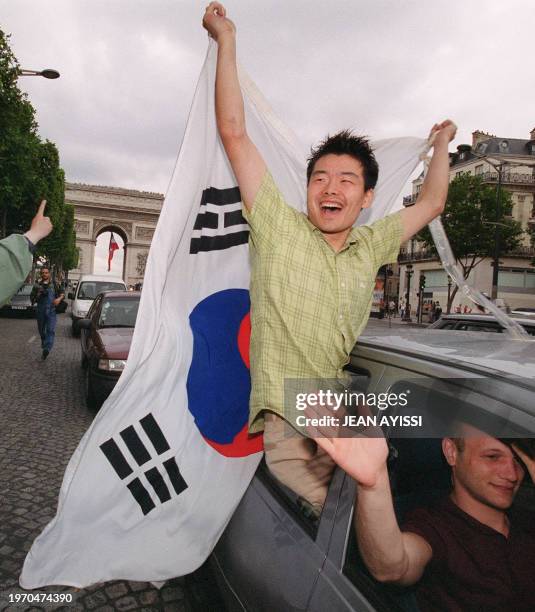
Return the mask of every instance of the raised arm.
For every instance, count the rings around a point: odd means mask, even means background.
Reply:
[[[239,83],[236,62],[236,30],[234,24],[226,16],[225,8],[219,2],[211,2],[204,13],[203,26],[216,41],[218,45],[215,96],[216,117],[219,134],[237,180],[244,205],[250,211],[266,170],[266,165],[256,147],[247,134],[245,120],[243,99]]]
[[[317,444],[330,454],[334,461],[357,482],[357,492],[354,519],[356,533],[360,553],[370,572],[377,580],[407,586],[415,583],[419,580],[432,556],[432,549],[428,542],[419,535],[408,532],[401,532],[395,515],[386,462],[388,450],[385,438],[316,438]]]
[[[453,121],[447,120],[439,124],[434,124],[430,135],[435,134],[432,158],[422,187],[415,204],[402,210],[403,230],[402,242],[405,242],[443,212],[445,205],[448,191],[449,179],[449,163],[448,146],[455,136],[457,128]]]

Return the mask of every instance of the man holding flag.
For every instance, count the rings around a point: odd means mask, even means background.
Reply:
[[[113,258],[114,252],[120,248],[114,237],[113,232],[112,232],[110,236],[109,248],[108,257],[108,273],[111,269],[111,262]]]
[[[239,186],[246,218],[250,227],[251,269],[251,392],[249,429],[251,433],[264,430],[264,445],[268,467],[280,481],[298,494],[306,511],[315,516],[320,515],[334,466],[332,459],[311,440],[301,435],[285,420],[284,385],[288,379],[341,379],[351,351],[369,316],[373,284],[379,266],[396,261],[400,245],[444,211],[448,188],[449,168],[448,145],[455,135],[457,127],[449,120],[433,126],[431,133],[435,150],[416,204],[367,226],[353,227],[362,210],[371,206],[378,175],[378,166],[368,141],[345,131],[328,138],[311,152],[307,169],[307,215],[298,212],[286,204],[255,144],[248,135],[236,61],[236,30],[220,3],[212,1],[206,9],[203,25],[218,44],[215,101],[217,125],[221,139]]]

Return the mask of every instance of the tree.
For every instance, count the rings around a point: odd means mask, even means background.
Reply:
[[[456,260],[462,269],[465,278],[467,278],[473,269],[486,258],[494,256],[496,223],[499,223],[500,233],[500,252],[505,253],[511,251],[518,247],[523,233],[520,223],[511,219],[512,205],[511,194],[502,188],[500,192],[500,215],[497,219],[496,187],[484,183],[480,177],[464,173],[455,178],[450,184],[445,212],[442,216],[442,221]],[[437,253],[429,229],[426,227],[417,237],[425,246]],[[448,312],[458,289],[454,286],[448,305]]]
[[[46,215],[50,217],[54,227],[53,232],[44,240],[40,242],[36,251],[36,257],[44,258],[59,270],[67,270],[77,266],[78,252],[75,246],[74,215],[73,208],[65,203],[64,194],[65,182],[64,173],[60,166],[59,153],[53,142],[41,140],[38,134],[34,110],[26,95],[19,90],[17,83],[20,67],[8,44],[9,38],[0,29],[0,238],[14,232],[23,232],[28,227],[40,201],[47,199]]]

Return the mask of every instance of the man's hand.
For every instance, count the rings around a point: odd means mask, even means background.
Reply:
[[[389,453],[387,444],[381,429],[377,427],[369,427],[360,434],[343,425],[333,427],[329,425],[308,427],[308,434],[315,440],[318,445],[330,455],[334,462],[338,465],[362,487],[373,487],[377,484],[379,477],[387,475],[386,462]],[[339,410],[333,412],[332,407],[318,405],[314,406],[308,405],[305,410],[305,415],[310,419],[320,419],[316,422],[321,422],[321,417],[336,415],[340,422],[344,422],[343,415]],[[361,416],[371,415],[367,406],[359,406],[358,411]]]
[[[53,228],[53,226],[49,218],[44,216],[44,212],[46,204],[46,200],[42,200],[37,213],[32,220],[30,229],[24,234],[33,244],[37,244],[42,239],[49,235]]]
[[[62,301],[63,297],[61,296],[59,297],[54,299],[52,302],[53,305],[56,306]]]
[[[207,7],[203,19],[203,26],[208,32],[211,37],[218,41],[220,36],[228,32],[235,34],[236,29],[232,21],[226,17],[226,11],[223,5],[218,2],[211,2]]]
[[[434,124],[430,132],[429,137],[432,140],[433,144],[443,143],[447,145],[454,139],[457,131],[457,127],[455,123],[448,119],[439,124]]]

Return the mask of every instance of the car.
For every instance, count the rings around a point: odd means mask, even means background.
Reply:
[[[428,327],[435,329],[450,330],[477,331],[501,333],[505,330],[502,324],[497,321],[493,315],[489,314],[446,314]],[[512,319],[518,323],[531,335],[535,335],[535,319],[529,317],[517,316],[513,316]]]
[[[35,317],[37,309],[35,304],[32,303],[30,298],[33,286],[32,284],[23,284],[14,296],[13,295],[9,301],[1,307],[0,311],[2,315],[13,315],[20,316]]]
[[[535,437],[535,342],[512,340],[505,335],[454,331],[446,335],[437,329],[401,329],[393,335],[389,329],[359,338],[346,370],[359,388],[378,394],[411,391],[415,399],[412,412],[422,410],[431,417],[423,436],[402,427],[388,426],[385,430],[390,446],[389,471],[396,513],[400,520],[409,510],[449,491],[450,473],[441,451],[441,441],[449,415],[453,413],[500,437]],[[353,525],[356,484],[339,467],[334,473],[319,521],[314,521],[303,514],[295,494],[277,481],[262,462],[211,556],[211,563],[228,610],[252,611],[369,612],[419,611],[413,589],[389,586],[372,578],[359,555]],[[524,482],[514,503],[527,499],[520,494],[534,492],[531,483]],[[391,415],[405,416],[408,410],[400,405],[385,410]]]
[[[535,308],[529,307],[520,307],[511,311],[511,314],[515,315],[530,316],[535,317]]]
[[[99,293],[106,291],[121,290],[127,290],[127,286],[122,279],[101,275],[82,275],[73,291],[69,292],[68,297],[71,301],[71,331],[73,336],[79,336],[79,331],[78,322],[86,316],[90,308],[93,301]]]
[[[114,388],[126,364],[137,316],[140,298],[140,292],[122,291],[103,292],[97,296],[89,310],[87,318],[79,320],[81,349],[81,365],[85,372],[85,394],[87,406],[92,409],[99,409]]]

